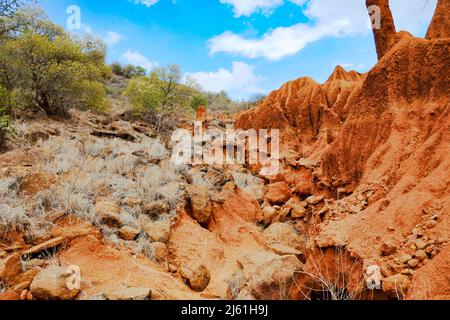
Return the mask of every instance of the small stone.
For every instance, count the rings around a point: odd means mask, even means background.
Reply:
[[[304,217],[305,216],[307,212],[306,208],[302,205],[301,201],[297,198],[291,198],[286,204],[287,206],[291,208],[291,217],[295,219]]]
[[[383,256],[389,256],[395,253],[397,249],[396,245],[395,244],[392,240],[387,240],[382,244],[381,248],[381,252]]]
[[[277,210],[273,207],[269,206],[268,207],[264,207],[261,212],[261,216],[258,219],[259,221],[265,223],[263,224],[268,225],[272,223],[277,214]]]
[[[420,262],[421,262],[428,258],[428,257],[425,251],[421,250],[420,250],[416,252],[414,256],[415,256],[416,259]]]
[[[392,276],[391,276],[384,279],[382,285],[382,290],[390,296],[390,297],[395,298],[403,298],[407,291],[410,284],[409,276],[401,274],[397,274]]]
[[[74,274],[68,272],[67,268],[55,266],[51,266],[38,273],[31,283],[30,288],[34,298],[41,300],[72,300],[81,292],[81,288],[72,287],[67,285],[69,277]]]
[[[154,222],[150,222],[145,225],[143,229],[144,231],[152,242],[161,242],[166,243],[169,241],[171,228],[171,224],[170,220],[166,219],[162,219],[164,220],[159,220]]]
[[[14,281],[14,280],[21,270],[21,264],[20,255],[16,253],[12,255],[1,260],[0,261],[0,282],[2,282],[8,284]]]
[[[436,227],[437,226],[437,222],[434,220],[430,220],[432,221],[428,221],[425,225],[426,228],[428,229],[432,229]]]
[[[429,255],[434,251],[436,247],[433,245],[431,245],[425,248],[425,253]]]
[[[308,204],[312,205],[316,205],[320,203],[324,200],[324,197],[322,196],[311,196],[306,199],[306,200]]]
[[[299,235],[294,228],[290,225],[286,223],[275,223],[266,229],[263,233],[263,237],[269,247],[273,248],[275,246],[282,246],[291,248],[302,253],[306,252],[306,238]]]
[[[166,244],[165,244],[161,242],[155,242],[151,244],[151,246],[155,259],[162,262],[167,260],[168,254],[169,253]]]
[[[276,204],[278,205],[286,203],[292,196],[291,190],[290,189],[288,185],[284,182],[277,182],[279,183],[275,183],[268,186],[268,191],[267,191],[265,199],[272,204]]]
[[[427,244],[424,240],[420,239],[417,239],[413,241],[413,243],[418,250],[422,250],[426,248]]]
[[[192,213],[194,219],[201,224],[205,224],[208,223],[212,215],[212,204],[210,196],[208,187],[203,185],[186,185],[186,191],[188,195],[191,207]]]
[[[119,227],[123,224],[120,217],[121,209],[117,204],[105,201],[100,201],[96,203],[94,210],[97,216],[99,216],[102,222],[111,227]]]
[[[436,243],[440,245],[444,244],[448,242],[448,238],[446,237],[439,237],[436,239]]]
[[[106,300],[121,301],[140,301],[151,300],[152,290],[148,288],[140,288],[134,287],[136,288],[122,288],[116,289],[111,291],[106,294],[105,295]]]
[[[413,275],[413,271],[410,269],[405,269],[403,270],[402,270],[401,274],[409,276]]]
[[[411,255],[402,253],[403,254],[401,254],[394,259],[395,262],[400,264],[404,264],[408,262],[408,261],[412,259],[412,257]]]
[[[211,279],[209,270],[203,265],[201,265],[193,270],[191,270],[186,268],[182,268],[180,272],[181,276],[184,278],[193,291],[201,292],[205,290],[209,284]]]
[[[414,268],[418,266],[420,262],[419,261],[418,259],[412,259],[408,261],[408,266],[412,268]]]
[[[141,232],[137,229],[133,227],[129,226],[123,226],[119,231],[119,236],[124,240],[128,241],[132,241],[136,239],[140,233]]]
[[[28,291],[26,296],[26,300],[31,301],[34,299],[32,294],[31,291]]]

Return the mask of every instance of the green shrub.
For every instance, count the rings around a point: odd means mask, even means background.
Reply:
[[[179,66],[172,65],[167,67],[157,68],[152,71],[149,76],[143,76],[132,79],[129,83],[124,95],[129,98],[132,104],[138,112],[159,130],[165,131],[174,125],[173,121],[176,121],[176,115],[183,113],[192,113],[193,109],[199,106],[206,101],[192,80],[183,78]]]
[[[17,100],[25,107],[40,108],[48,114],[65,116],[70,108],[104,110],[106,106],[105,92],[101,81],[112,73],[110,69],[104,62],[105,58],[105,47],[99,40],[88,38],[84,39],[74,38],[46,18],[41,11],[32,10],[22,14],[19,18],[25,21],[23,30],[13,38],[6,40],[0,44],[0,83],[17,95]]]
[[[116,75],[124,77],[130,79],[137,77],[145,76],[146,72],[147,71],[143,68],[138,66],[131,65],[123,66],[119,63],[115,63],[111,64],[111,68],[113,73]]]
[[[0,85],[0,151],[4,150],[3,149],[6,136],[8,133],[13,134],[13,129],[11,123],[11,119],[9,115],[8,95],[8,91]]]

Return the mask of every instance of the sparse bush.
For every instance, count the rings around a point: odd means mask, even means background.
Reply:
[[[1,86],[0,87],[0,153],[3,149],[5,140],[7,134],[12,134],[14,133],[14,129],[12,126],[12,122],[9,113],[10,110],[8,104],[8,93],[6,89]]]
[[[124,77],[128,79],[131,79],[137,77],[145,76],[146,72],[146,71],[143,67],[131,65],[123,66],[119,63],[115,63],[111,64],[111,68],[113,73],[116,75]]]
[[[138,77],[131,80],[124,94],[128,97],[138,113],[139,113],[160,132],[168,131],[175,128],[176,122],[174,121],[179,113],[192,113],[194,107],[198,107],[198,103],[202,102],[201,95],[195,83],[192,79],[183,79],[179,66],[175,65],[170,65],[172,66],[157,68],[153,70],[148,77]]]

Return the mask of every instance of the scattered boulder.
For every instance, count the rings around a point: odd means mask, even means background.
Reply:
[[[418,250],[414,255],[414,256],[417,260],[421,262],[427,259],[428,258],[427,253],[423,250]]]
[[[38,273],[31,283],[30,288],[33,297],[39,300],[72,300],[76,298],[80,292],[82,288],[75,288],[69,285],[70,277],[74,274],[66,268],[57,266],[51,266]]]
[[[402,253],[401,254],[397,256],[394,260],[394,262],[401,264],[405,264],[406,263],[413,258],[412,257],[412,256],[408,254]]]
[[[193,218],[201,224],[205,224],[208,223],[212,214],[212,204],[210,196],[208,187],[203,185],[189,185],[185,188],[188,195],[191,207]]]
[[[102,222],[111,227],[120,227],[122,223],[120,216],[121,210],[120,206],[114,203],[102,200],[97,202],[94,209],[95,213],[99,216]]]
[[[238,262],[241,268],[241,271],[246,283],[245,287],[249,290],[252,296],[257,299],[266,300],[274,300],[289,299],[293,288],[293,284],[295,280],[295,275],[303,269],[303,265],[296,256],[290,255],[280,256],[270,252],[262,251],[258,251],[241,257]]]
[[[269,247],[274,246],[280,245],[294,249],[299,251],[304,252],[306,248],[306,239],[298,235],[295,229],[291,225],[284,223],[275,223],[269,227],[263,232],[263,236]]]
[[[104,295],[106,300],[123,301],[141,301],[150,300],[152,295],[152,290],[148,288],[141,288],[137,287],[131,288],[127,288],[122,288],[116,289],[109,292]]]
[[[270,206],[267,206],[262,209],[260,213],[260,216],[257,217],[258,221],[259,221],[267,225],[271,224],[277,214],[277,210],[274,208]]]
[[[209,284],[211,279],[210,273],[207,267],[202,264],[193,270],[187,268],[183,268],[180,270],[180,274],[187,283],[192,290],[199,292],[201,292],[205,290]]]
[[[144,231],[152,242],[159,242],[166,243],[169,241],[171,228],[171,223],[169,219],[163,219],[156,221],[147,223],[143,228]]]
[[[426,248],[427,246],[427,244],[424,240],[420,239],[415,239],[413,242],[413,243],[418,250],[422,250]]]
[[[426,228],[428,229],[432,229],[436,227],[437,226],[437,222],[434,220],[430,220],[432,221],[428,221],[425,225]]]
[[[35,143],[39,141],[44,141],[48,140],[51,136],[56,136],[60,135],[60,131],[57,128],[49,127],[44,128],[44,127],[36,125],[32,125],[26,129],[23,135],[24,138],[32,143]]]
[[[311,196],[306,199],[306,200],[308,204],[312,205],[316,205],[320,203],[324,200],[324,197],[322,196]]]
[[[160,262],[166,261],[169,253],[167,245],[161,242],[155,242],[151,244],[152,251],[154,256],[157,261],[162,261]]]
[[[389,256],[395,253],[397,249],[396,244],[391,240],[388,240],[384,241],[381,247],[381,252],[383,256]]]
[[[123,226],[119,231],[119,235],[122,239],[127,241],[131,241],[135,240],[140,233],[141,232],[137,229],[133,227],[129,226]]]
[[[165,214],[166,214],[170,211],[170,207],[167,201],[163,200],[159,200],[161,201],[150,202],[152,203],[147,203],[142,206],[142,212],[147,215],[155,217]]]
[[[391,297],[394,298],[402,299],[406,294],[410,284],[409,276],[401,274],[397,274],[392,276],[391,276],[384,279],[382,285],[382,290]]]
[[[287,203],[286,205],[291,208],[290,214],[291,212],[291,217],[295,219],[299,218],[303,218],[306,214],[307,213],[307,209],[303,206],[301,201],[297,198],[291,198]]]
[[[20,255],[16,253],[12,255],[1,260],[0,261],[0,282],[2,282],[8,284],[14,281],[14,280],[20,272],[21,270],[21,264]]]
[[[264,199],[264,184],[261,178],[251,176],[253,175],[237,172],[232,172],[232,177],[235,184],[238,188],[248,195],[253,197],[259,201]]]
[[[291,190],[290,189],[288,185],[284,182],[277,182],[279,183],[275,183],[268,186],[268,190],[265,197],[268,202],[272,204],[283,204],[287,202],[292,196]]]
[[[416,268],[419,264],[420,263],[418,259],[412,259],[407,262],[409,263],[407,263],[410,268]]]

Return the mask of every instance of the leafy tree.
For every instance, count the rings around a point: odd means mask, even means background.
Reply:
[[[115,63],[111,64],[111,69],[114,74],[130,79],[137,77],[144,76],[145,76],[146,72],[146,71],[143,67],[131,65],[123,66],[119,63]]]
[[[134,77],[145,76],[146,72],[147,71],[143,68],[138,66],[128,65],[123,68],[123,72],[124,76],[125,77],[129,79],[134,78]]]
[[[176,113],[191,112],[193,107],[199,106],[198,103],[205,101],[203,100],[197,86],[193,80],[182,76],[179,66],[175,65],[171,65],[167,67],[156,68],[147,76],[139,77],[132,79],[124,93],[135,107],[137,111],[145,116],[149,121],[155,125],[158,130],[162,131],[168,128],[167,121],[174,118]]]
[[[21,25],[19,20],[15,19],[17,12],[23,7],[28,4],[30,4],[35,1],[29,0],[0,0],[0,39],[6,36],[10,33],[16,31]]]
[[[111,70],[104,64],[105,48],[101,42],[90,37],[84,38],[73,38],[64,32],[64,30],[47,19],[41,10],[31,9],[20,12],[15,16],[23,22],[23,28],[15,37],[4,41],[0,46],[0,83],[7,89],[10,94],[14,91],[22,105],[29,107],[38,107],[50,114],[63,116],[67,113],[68,109],[74,107],[82,109],[88,108],[102,110],[106,108],[105,93],[101,81]]]
[[[207,107],[208,105],[208,97],[204,94],[200,92],[199,92],[192,97],[191,108],[194,110],[198,110],[199,107],[204,106],[202,107]]]
[[[0,87],[0,152],[3,148],[3,147],[5,139],[7,133],[13,133],[13,130],[11,124],[11,119],[9,115],[8,98],[8,93],[6,89],[1,86]]]

